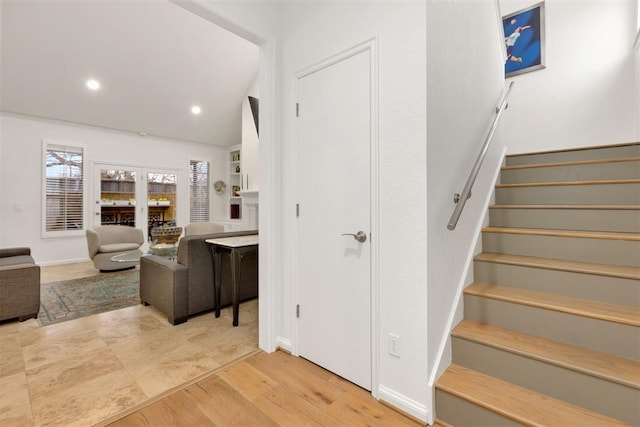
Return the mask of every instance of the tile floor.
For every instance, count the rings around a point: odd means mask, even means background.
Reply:
[[[36,320],[0,322],[0,425],[4,427],[13,426],[86,426],[98,423],[116,414],[200,377],[233,360],[257,349],[258,319],[257,299],[240,305],[240,324],[236,329],[231,326],[231,308],[224,309],[217,320],[212,313],[191,318],[185,324],[171,326],[164,315],[153,308],[140,305],[51,325],[39,327]],[[44,267],[41,275],[43,283],[98,274],[90,262],[66,266]]]

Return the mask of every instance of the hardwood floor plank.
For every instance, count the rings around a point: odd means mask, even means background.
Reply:
[[[424,425],[377,401],[367,391],[304,359],[279,352],[268,354],[261,352],[217,372],[206,378],[110,424],[112,426],[124,427],[214,425],[259,426],[367,426],[417,426]]]
[[[255,405],[270,416],[278,425],[295,427],[298,426],[331,426],[340,424],[340,420],[332,416],[326,412],[326,408],[321,408],[308,399],[306,395],[298,390],[292,389],[283,385],[274,389],[254,402]]]
[[[306,399],[320,408],[325,409],[338,397],[343,393],[343,390],[332,384],[326,382],[333,375],[315,365],[300,358],[289,356],[276,352],[273,357],[264,357],[265,354],[247,359],[247,363],[251,364],[262,372],[281,384],[294,389],[302,393]]]
[[[275,381],[248,363],[244,362],[240,362],[225,369],[216,375],[229,384],[248,400],[253,401],[267,393],[280,384]]]
[[[245,398],[229,384],[216,375],[201,381],[195,385],[189,388],[189,398],[194,401],[198,408],[202,412],[217,425],[266,426],[264,427],[277,426],[275,422],[258,408]]]
[[[413,420],[400,414],[378,402],[371,402],[371,397],[368,391],[356,386],[341,378],[336,377],[330,381],[342,384],[341,387],[347,390],[343,395],[329,406],[327,413],[332,415],[338,419],[342,425],[393,426],[415,426],[419,425]]]

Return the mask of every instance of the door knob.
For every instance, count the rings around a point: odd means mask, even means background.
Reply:
[[[366,241],[367,237],[366,233],[363,232],[363,231],[359,231],[355,234],[351,233],[344,233],[340,235],[345,236],[353,236],[356,241],[361,242],[361,243]]]

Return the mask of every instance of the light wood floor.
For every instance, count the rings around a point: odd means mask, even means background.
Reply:
[[[76,426],[105,425],[111,422],[116,426],[285,425],[356,425],[415,426],[420,424],[379,403],[366,391],[303,359],[280,352],[267,354],[257,349],[258,305],[255,300],[240,305],[240,327],[232,328],[230,308],[224,309],[218,320],[211,313],[190,318],[188,322],[177,326],[170,325],[163,314],[153,308],[141,305],[42,327],[33,319],[23,322],[0,322],[0,426]],[[90,263],[42,267],[41,281],[45,283],[100,274]]]
[[[202,380],[140,409],[129,415],[112,423],[110,427],[173,426],[307,426],[418,426],[422,424],[404,416],[373,399],[370,393],[304,359],[292,356],[280,351],[269,354],[259,351],[244,360],[237,362]]]

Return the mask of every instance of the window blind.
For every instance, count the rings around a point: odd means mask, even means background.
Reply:
[[[45,224],[45,231],[50,232],[72,230],[82,230],[84,226],[83,221],[84,204],[83,189],[84,182],[83,171],[83,149],[78,147],[61,146],[47,143],[46,149],[45,174],[46,180],[45,201],[46,205]]]
[[[210,221],[210,208],[209,163],[205,161],[190,160],[190,172],[189,176],[190,188],[190,222],[206,222]]]

